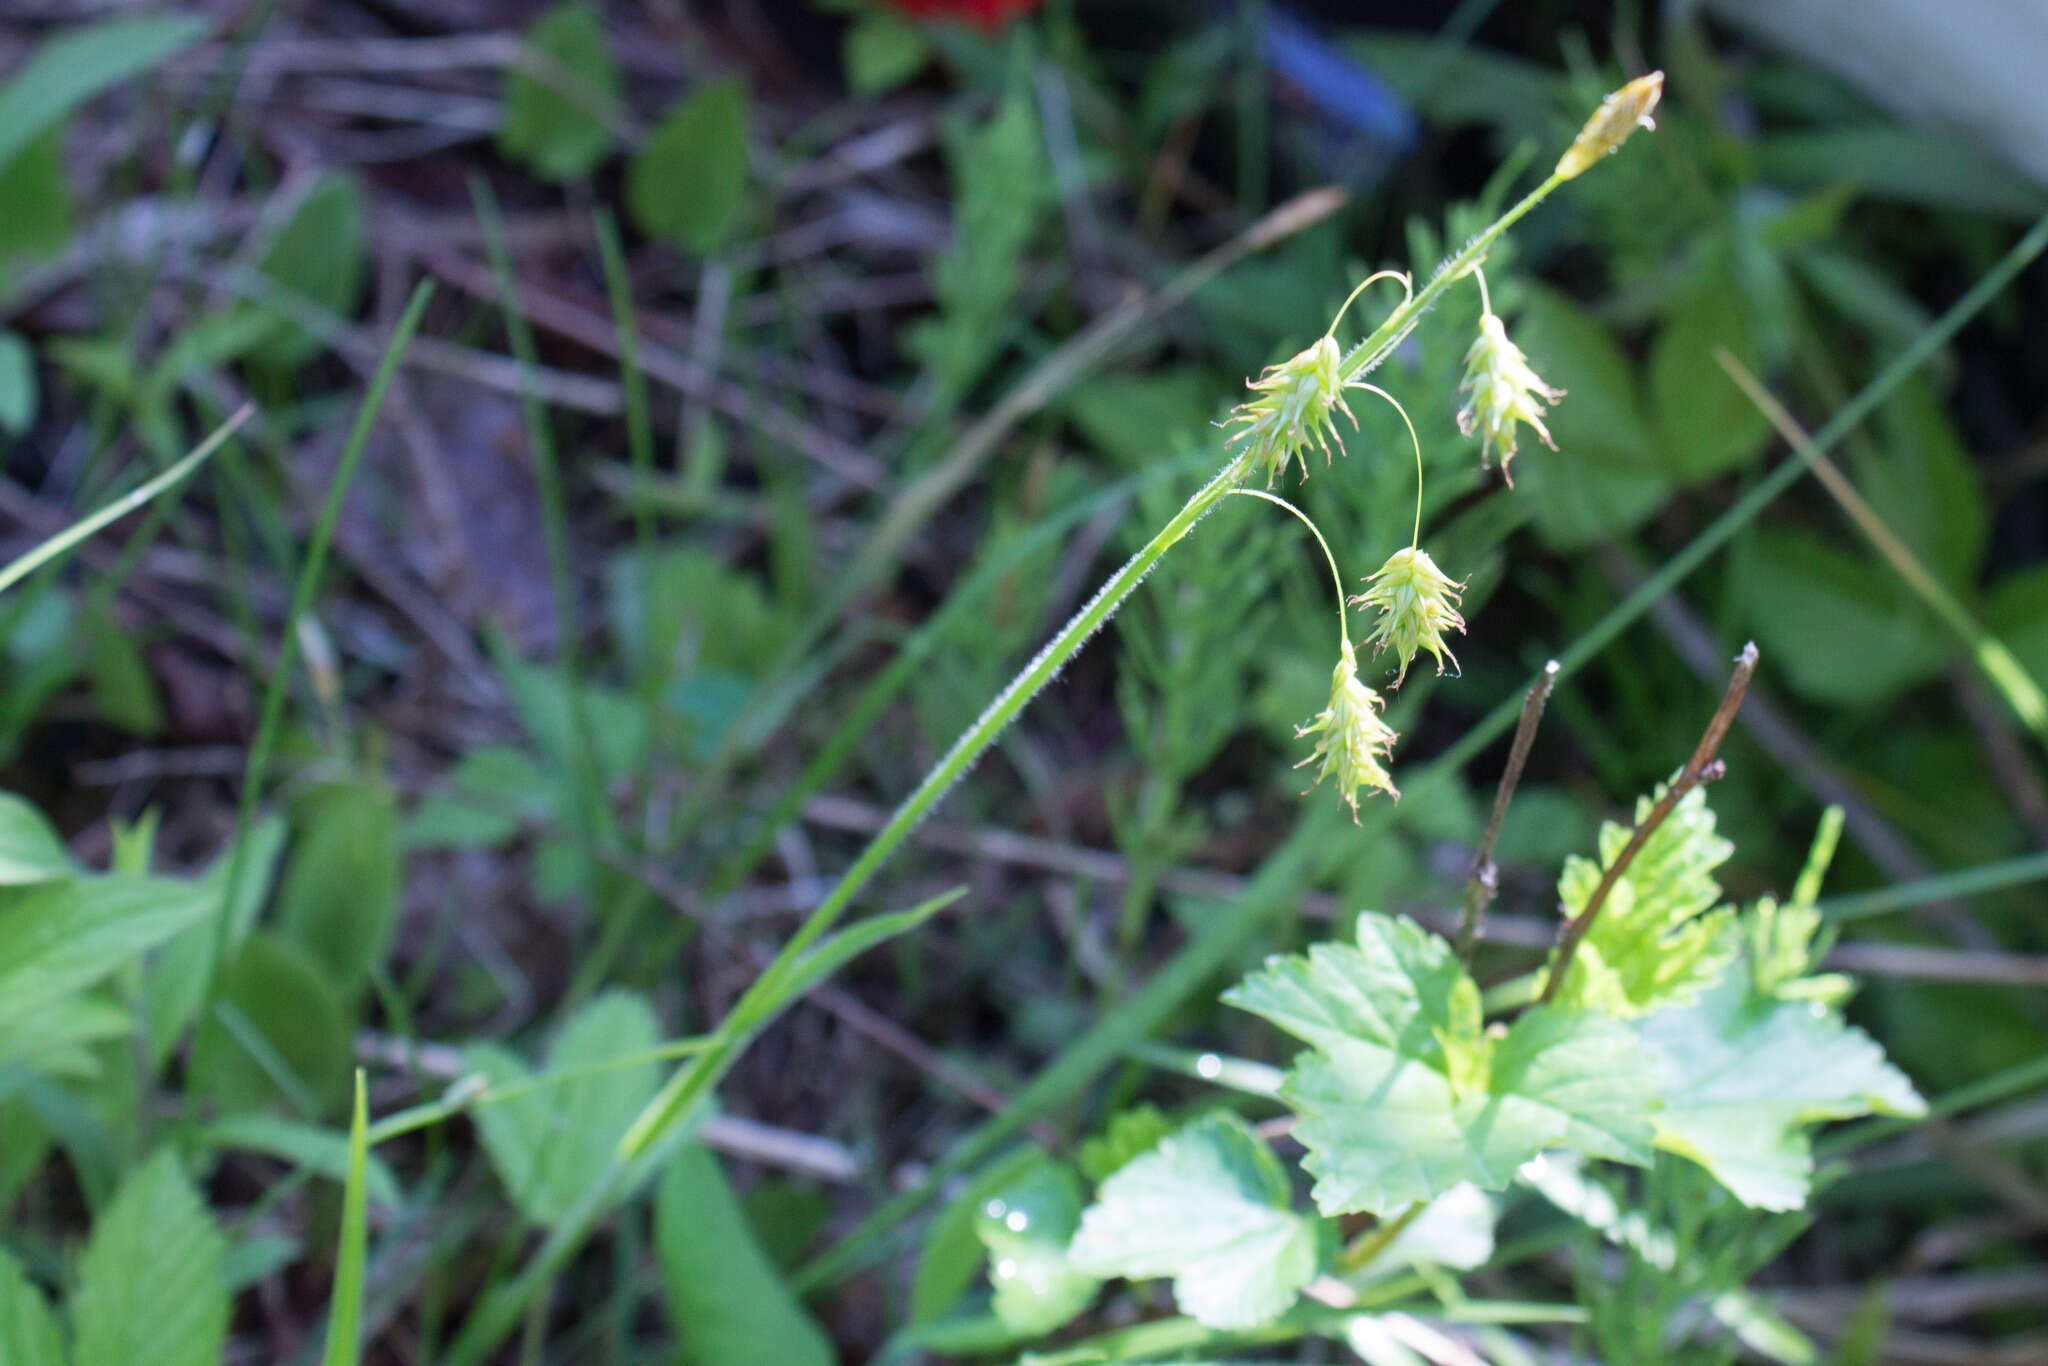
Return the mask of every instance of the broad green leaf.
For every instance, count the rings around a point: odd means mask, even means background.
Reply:
[[[1408,1267],[1431,1266],[1467,1271],[1484,1265],[1494,1254],[1497,1212],[1493,1198],[1474,1186],[1460,1184],[1435,1199],[1377,1255],[1358,1269],[1367,1277],[1389,1274]]]
[[[1733,275],[1724,269],[1710,272],[1667,318],[1651,348],[1648,381],[1654,417],[1669,469],[1685,483],[1709,479],[1747,461],[1761,451],[1771,432],[1766,418],[1723,371],[1714,357],[1724,348],[1753,373],[1759,368],[1757,347],[1745,309],[1745,297]]]
[[[659,1042],[659,1025],[643,998],[617,990],[590,1001],[569,1021],[547,1056],[547,1072],[588,1069],[588,1074],[559,1085],[535,1089],[479,1109],[475,1120],[493,1165],[521,1212],[538,1225],[551,1225],[564,1217],[607,1170],[622,1134],[659,1084],[659,1065],[648,1060],[607,1067],[617,1059],[646,1052]],[[503,1048],[484,1044],[468,1051],[468,1066],[495,1084],[519,1083],[533,1075],[523,1060]]]
[[[0,1248],[0,1362],[10,1366],[64,1366],[68,1359],[59,1325],[42,1293],[30,1282],[20,1264]]]
[[[1924,1115],[1926,1106],[1905,1076],[1885,1060],[1881,1047],[1819,1002],[1756,996],[1748,971],[1731,970],[1693,1005],[1662,1011],[1637,1023],[1637,1033],[1662,1063],[1664,1107],[1655,1115],[1656,1145],[1699,1162],[1747,1206],[1771,1210],[1794,1210],[1806,1202],[1813,1162],[1806,1125],[1874,1113],[1908,1116]]]
[[[1853,706],[1874,706],[1937,673],[1949,653],[1948,639],[1908,588],[1875,557],[1847,552],[1802,529],[1774,526],[1757,528],[1743,560],[1740,579],[1743,612],[1764,649],[1798,690],[1817,701]]]
[[[1879,412],[1882,450],[1863,459],[1863,448],[1853,447],[1842,458],[1849,466],[1857,487],[1883,522],[1948,587],[1968,592],[1976,583],[1989,532],[1990,512],[1976,466],[1926,381],[1909,381],[1896,389]]]
[[[531,71],[516,65],[507,69],[504,90],[504,119],[498,131],[498,145],[503,152],[522,161],[542,178],[562,183],[592,172],[612,149],[615,138],[604,112],[622,101],[623,81],[606,48],[603,17],[591,4],[577,2],[557,5],[538,18],[525,33],[525,49],[557,67],[580,88],[563,88],[554,71]]]
[[[9,213],[0,220],[0,285],[6,282],[5,262],[12,256],[45,257],[61,249],[70,239],[73,226],[72,194],[63,169],[63,128],[58,125],[30,144],[0,174],[0,202],[9,206]],[[17,433],[28,425],[25,420],[13,428]]]
[[[1526,1012],[1498,1040],[1482,1034],[1477,990],[1446,942],[1408,921],[1367,912],[1359,918],[1357,946],[1321,943],[1306,956],[1276,957],[1223,998],[1315,1045],[1297,1058],[1281,1094],[1300,1114],[1294,1136],[1310,1150],[1304,1165],[1317,1179],[1314,1195],[1324,1214],[1390,1213],[1464,1183],[1502,1190],[1525,1161],[1552,1146],[1637,1164],[1648,1162],[1655,1088],[1652,1061],[1623,1024],[1603,1016],[1541,1005]]]
[[[77,871],[54,828],[32,803],[14,794],[0,791],[0,886],[19,886],[43,883],[71,877]]]
[[[231,1116],[209,1125],[204,1132],[206,1144],[217,1149],[259,1152],[340,1182],[350,1181],[350,1138],[347,1134],[258,1112]],[[388,1166],[380,1158],[366,1156],[362,1178],[368,1198],[384,1208],[395,1208],[399,1201],[399,1188]]]
[[[367,1197],[368,1185],[367,1138],[367,1110],[364,1074],[358,1069],[354,1079],[354,1100],[346,1156],[346,1176],[342,1221],[339,1233],[334,1289],[330,1297],[330,1316],[322,1366],[356,1366],[361,1357],[361,1319],[367,1252]]]
[[[929,59],[930,51],[920,31],[905,19],[884,9],[863,10],[848,27],[843,40],[842,61],[848,84],[855,95],[870,97],[891,91],[916,75]]]
[[[15,1063],[43,1075],[87,1078],[99,1075],[102,1061],[92,1046],[127,1033],[131,1026],[130,1011],[97,995],[83,994],[63,997],[0,1030],[0,1067]]]
[[[1993,589],[1985,613],[1987,628],[2006,645],[2023,668],[2036,680],[2048,680],[2048,565],[2020,570],[2000,577]]]
[[[302,946],[326,970],[330,984],[345,1000],[361,989],[370,968],[384,958],[396,926],[401,875],[395,794],[381,782],[350,782],[316,788],[295,802],[293,812],[294,839],[278,894],[276,921],[279,932]]]
[[[1163,1139],[1156,1149],[1132,1161],[1102,1184],[1096,1202],[1086,1210],[1070,1250],[1074,1266],[1099,1276],[1172,1277],[1178,1308],[1206,1327],[1221,1330],[1245,1329],[1267,1322],[1286,1311],[1316,1272],[1317,1238],[1313,1222],[1291,1210],[1287,1175],[1270,1149],[1235,1114],[1217,1111]]]
[[[715,1158],[698,1146],[689,1144],[671,1161],[657,1188],[654,1222],[656,1252],[666,1288],[669,1311],[683,1339],[686,1360],[700,1366],[832,1366],[836,1359],[829,1340],[793,1296],[760,1247]]]
[[[329,314],[351,316],[361,298],[366,276],[366,212],[362,191],[352,175],[328,172],[302,199],[289,219],[270,241],[259,268],[284,290]],[[267,368],[288,369],[308,361],[324,345],[312,332],[281,318],[269,340],[256,355]]]
[[[198,17],[149,16],[114,20],[62,32],[44,43],[0,88],[0,169],[6,169],[29,145],[59,123],[71,111],[99,93],[125,83],[201,37],[209,25]]]
[[[747,89],[736,77],[704,82],[668,111],[636,153],[627,168],[626,199],[636,225],[646,235],[673,239],[692,252],[707,253],[725,244],[741,221],[749,189],[748,135],[750,116]]]
[[[1719,836],[1702,787],[1685,794],[1619,877],[1576,953],[1568,978],[1556,996],[1558,1003],[1630,1017],[1688,1001],[1720,975],[1736,951],[1731,911],[1712,912],[1721,894],[1712,872],[1733,854],[1733,845]],[[1573,855],[1565,863],[1558,883],[1559,913],[1570,919],[1584,912],[1603,875],[1628,844],[1633,828],[1606,821],[1598,832],[1599,861]],[[1645,820],[1665,789],[1638,799],[1634,819]]]
[[[1155,1147],[1175,1127],[1168,1116],[1153,1105],[1145,1104],[1113,1114],[1103,1133],[1084,1139],[1077,1152],[1077,1167],[1087,1179],[1098,1184],[1139,1156]]]
[[[221,1270],[227,1245],[169,1149],[163,1149],[128,1175],[115,1198],[96,1221],[79,1266],[78,1283],[71,1304],[75,1337],[74,1366],[219,1366],[226,1335],[230,1302]]]
[[[930,1223],[922,1245],[911,1288],[911,1323],[923,1324],[951,1308],[973,1284],[984,1262],[984,1249],[974,1230],[984,1202],[1042,1158],[1041,1149],[1025,1146],[982,1170]]]
[[[212,973],[221,902],[234,855],[232,846],[215,860],[199,884],[215,899],[206,917],[178,934],[157,956],[146,979],[142,1006],[153,1063],[160,1066],[203,1004]],[[266,816],[250,829],[236,905],[230,914],[226,945],[229,955],[239,950],[254,924],[260,908],[268,902],[275,871],[284,846],[285,826],[281,819]]]
[[[1043,1152],[1035,1147],[1023,1147],[981,1169],[967,1187],[940,1210],[924,1234],[924,1243],[918,1252],[918,1267],[909,1284],[909,1322],[925,1324],[949,1310],[982,1272],[983,1248],[974,1228],[984,1203],[1040,1160]]]
[[[12,329],[0,329],[0,429],[16,437],[25,433],[34,422],[39,400],[39,391],[33,353],[26,339]],[[5,187],[0,185],[0,195],[4,195]]]
[[[1566,295],[1538,287],[1525,287],[1526,302],[1509,331],[1544,380],[1567,393],[1546,419],[1559,449],[1552,451],[1530,438],[1515,460],[1516,494],[1529,500],[1540,535],[1554,549],[1575,549],[1631,530],[1664,504],[1672,488],[1671,474],[1657,456],[1656,445],[1642,412],[1634,370],[1608,331]]]
[[[1075,1234],[1081,1213],[1082,1191],[1072,1169],[1040,1154],[1039,1159],[985,1197],[973,1220],[976,1236],[986,1251],[994,1293],[992,1309],[1005,1326],[1023,1338],[1042,1335],[1063,1326],[1085,1307],[1098,1288],[1099,1278],[1076,1268],[1069,1258],[1068,1244]]]
[[[0,894],[0,1038],[6,1038],[16,1023],[85,988],[207,915],[216,900],[196,884],[165,879],[111,876],[78,878]]]
[[[298,944],[267,930],[253,933],[221,974],[212,1006],[195,1035],[190,1064],[197,1087],[214,1098],[221,1112],[233,1114],[257,1110],[282,1101],[308,1119],[336,1110],[345,1097],[350,1067],[352,1035],[345,1009],[324,967]]]

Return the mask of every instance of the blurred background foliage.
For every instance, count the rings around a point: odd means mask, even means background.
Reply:
[[[1431,267],[1490,219],[1623,76],[1668,71],[1658,132],[1557,196],[1488,261],[1494,306],[1564,402],[1505,490],[1451,422],[1474,301],[1440,307],[1381,377],[1421,428],[1433,553],[1468,584],[1461,675],[1413,678],[1391,712],[1410,771],[1443,752],[1787,457],[1787,443],[1721,364],[1729,355],[1817,430],[2048,210],[2048,190],[1980,135],[1898,116],[1857,84],[1701,7],[1584,0],[1426,5],[1062,0],[968,24],[860,0],[634,4],[289,0],[140,10],[17,3],[0,23],[0,557],[9,558],[175,459],[246,400],[258,411],[194,482],[0,601],[0,862],[16,927],[115,926],[74,968],[1,968],[0,1294],[18,1266],[44,1285],[120,1283],[121,1238],[188,1236],[209,1302],[189,1359],[296,1360],[324,1306],[352,1067],[369,1067],[372,1114],[396,1111],[473,1072],[498,1080],[629,1057],[712,1025],[875,826],[1036,646],[1220,459],[1218,419],[1252,373],[1307,343],[1369,270]],[[888,908],[965,883],[964,902],[854,967],[759,1041],[692,1150],[531,1315],[525,1360],[657,1360],[645,1262],[694,1361],[862,1359],[968,1292],[974,1190],[951,1186],[927,1256],[869,1247],[879,1273],[811,1261],[998,1112],[1063,1150],[1140,1092],[1170,1101],[1177,1082],[1120,1056],[1140,1038],[1263,1045],[1210,1003],[1227,973],[1365,906],[1441,920],[1455,910],[1504,745],[1355,830],[1301,795],[1292,730],[1328,689],[1328,583],[1298,525],[1233,499],[1172,557],[890,869]],[[1684,758],[1742,640],[1766,660],[1712,801],[1739,852],[1721,876],[1738,899],[1787,886],[1827,804],[1848,816],[1829,891],[1843,897],[2048,848],[2047,721],[2027,711],[2026,680],[2048,680],[2047,275],[2034,267],[1842,438],[1831,458],[1879,535],[1815,480],[1796,484],[1560,687],[1505,832],[1494,975],[1525,968],[1553,922],[1556,866]],[[1954,1352],[2039,1349],[2048,1150],[2038,1092],[1892,1147],[1827,1189],[1812,1228],[1728,1238],[1728,1284],[1768,1264],[1786,1316],[1855,1360],[1885,1321],[1843,1287],[1904,1277],[1894,1321]],[[645,1059],[381,1148],[372,1169],[371,1360],[435,1360],[479,1290],[510,1274],[527,1233],[560,1221],[661,1074]],[[1836,957],[1866,980],[1852,1011],[1931,1097],[2035,1062],[2048,1035],[2048,946],[2038,885],[2020,882],[1856,920]],[[1345,457],[1292,492],[1359,573],[1407,537],[1415,477],[1398,416],[1364,400]],[[308,614],[289,609],[360,396],[417,281],[437,290],[367,441]],[[1246,895],[1251,928],[1124,1038],[1100,1030]],[[80,1291],[75,1361],[141,1360],[93,1337],[114,1312]],[[1087,1037],[1118,1045],[1073,1085],[1026,1091]],[[1625,1293],[1567,1258],[1527,1274],[1589,1297]],[[275,756],[250,764],[263,697],[284,688]],[[251,779],[264,815],[231,850]]]

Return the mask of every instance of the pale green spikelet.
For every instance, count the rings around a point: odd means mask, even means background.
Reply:
[[[1319,762],[1315,783],[1334,776],[1343,799],[1351,806],[1356,821],[1358,813],[1358,790],[1364,787],[1382,791],[1396,800],[1400,798],[1387,766],[1397,735],[1379,715],[1384,703],[1378,693],[1358,680],[1354,650],[1347,640],[1333,674],[1332,694],[1327,708],[1296,729],[1298,738],[1316,737],[1312,753],[1295,767]]]
[[[1264,467],[1268,488],[1298,458],[1307,476],[1307,449],[1314,444],[1330,459],[1332,439],[1340,452],[1343,444],[1334,419],[1339,412],[1357,424],[1346,402],[1340,370],[1341,356],[1335,337],[1327,335],[1287,361],[1269,368],[1248,385],[1255,395],[1238,406],[1224,424],[1240,427],[1229,439],[1249,465]]]
[[[1590,118],[1557,164],[1555,175],[1562,180],[1574,178],[1620,147],[1637,128],[1651,129],[1655,127],[1652,115],[1661,97],[1664,77],[1661,70],[1636,79],[1604,97],[1601,105]]]
[[[1504,477],[1512,485],[1509,465],[1517,450],[1517,423],[1530,426],[1547,447],[1557,449],[1541,417],[1546,407],[1564,396],[1564,391],[1547,385],[1534,371],[1523,352],[1509,339],[1501,318],[1489,311],[1481,317],[1479,334],[1466,355],[1466,372],[1459,391],[1469,395],[1456,417],[1462,433],[1481,435],[1483,467],[1497,457]]]
[[[1458,663],[1443,639],[1447,632],[1463,633],[1466,624],[1459,611],[1463,584],[1443,573],[1425,550],[1412,546],[1397,551],[1367,582],[1367,591],[1350,599],[1350,603],[1379,613],[1369,637],[1377,651],[1391,647],[1399,658],[1399,673],[1391,686],[1398,687],[1417,652],[1426,649],[1436,661],[1439,676],[1447,656],[1454,668]]]

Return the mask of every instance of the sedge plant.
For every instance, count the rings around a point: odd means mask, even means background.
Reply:
[[[1508,1186],[1526,1165],[1560,1149],[1589,1160],[1645,1165],[1659,1148],[1696,1161],[1746,1204],[1778,1210],[1802,1204],[1812,1162],[1800,1124],[1866,1113],[1915,1114],[1920,1098],[1805,971],[1818,951],[1810,901],[1722,909],[1709,870],[1725,856],[1702,791],[1755,658],[1750,653],[1693,759],[1640,807],[1633,827],[1607,827],[1595,859],[1573,861],[1559,884],[1567,914],[1549,964],[1517,992],[1484,1000],[1468,963],[1491,883],[1476,872],[1461,949],[1406,920],[1362,914],[1355,940],[1272,961],[1225,997],[1308,1045],[1282,1081],[1261,1088],[1294,1111],[1279,1127],[1305,1149],[1316,1214],[1296,1214],[1281,1163],[1262,1135],[1226,1111],[1176,1127],[1155,1116],[1115,1129],[1097,1146],[1095,1201],[1083,1210],[1074,1173],[1033,1171],[983,1212],[996,1315],[1019,1341],[1066,1323],[1108,1278],[1171,1278],[1180,1307],[1201,1333],[1300,1336],[1302,1295],[1351,1314],[1386,1298],[1367,1283],[1400,1256],[1404,1239]],[[1608,95],[1543,181],[1442,263],[1420,288],[1402,271],[1370,274],[1311,345],[1262,373],[1226,420],[1225,461],[1009,682],[907,797],[815,911],[627,1129],[611,1172],[560,1224],[518,1279],[485,1296],[448,1358],[481,1361],[613,1201],[689,1122],[753,1038],[848,952],[891,931],[872,920],[827,938],[888,858],[1026,706],[1205,516],[1234,494],[1272,503],[1310,527],[1338,586],[1338,639],[1328,704],[1297,729],[1314,772],[1358,816],[1361,799],[1399,797],[1384,695],[1361,674],[1383,654],[1397,688],[1418,654],[1454,667],[1464,589],[1423,546],[1421,438],[1405,409],[1370,379],[1429,311],[1470,280],[1481,304],[1455,420],[1506,478],[1523,427],[1551,446],[1543,414],[1566,395],[1544,381],[1493,309],[1481,268],[1503,233],[1653,122],[1663,77],[1653,72]],[[1419,483],[1411,536],[1347,599],[1338,556],[1311,517],[1270,489],[1342,454],[1355,393],[1393,404],[1411,438]],[[1764,1116],[1745,1140],[1711,1104],[1689,1108],[1671,1079],[1778,1049],[1834,1071],[1828,1095],[1806,1094],[1780,1071],[1730,1104]],[[1372,284],[1399,283],[1402,299],[1357,345],[1341,346],[1338,325]],[[1537,684],[1490,829],[1495,831],[1554,669]],[[1078,1349],[1115,1360],[1125,1344],[1103,1341]],[[1351,609],[1367,613],[1362,665]]]

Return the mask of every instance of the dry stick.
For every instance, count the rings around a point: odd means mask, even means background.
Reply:
[[[1560,671],[1559,661],[1549,660],[1528,691],[1485,831],[1475,854],[1458,940],[1460,957],[1469,967],[1484,916],[1498,892],[1498,871],[1492,856],[1508,806],[1519,782],[1541,718]]]
[[[1568,923],[1559,941],[1557,960],[1551,971],[1538,1004],[1551,1003],[1565,980],[1578,948],[1621,875],[1683,797],[1693,789],[1720,777],[1726,769],[1716,756],[1740,706],[1758,662],[1758,650],[1752,641],[1742,649],[1721,701],[1687,764],[1645,818],[1636,825],[1626,845],[1606,870],[1582,912]]]

